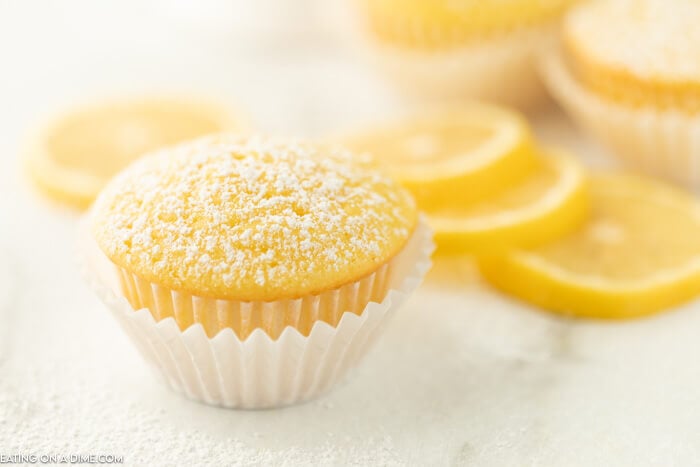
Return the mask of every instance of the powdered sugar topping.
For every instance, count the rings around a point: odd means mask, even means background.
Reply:
[[[409,196],[392,181],[356,161],[346,152],[300,144],[284,144],[261,138],[242,139],[236,136],[218,135],[164,150],[140,160],[115,179],[97,200],[94,210],[94,231],[101,248],[115,262],[146,278],[174,288],[195,289],[203,294],[241,298],[263,295],[276,298],[333,286],[349,274],[365,274],[382,264],[402,246],[416,222],[415,206]]]

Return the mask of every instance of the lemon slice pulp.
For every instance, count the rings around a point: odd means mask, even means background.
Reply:
[[[107,181],[116,173],[145,152],[210,133],[237,128],[237,124],[231,114],[215,105],[198,101],[172,98],[156,98],[140,100],[115,102],[79,109],[58,118],[48,125],[31,141],[26,160],[29,173],[36,186],[53,199],[82,208],[87,207]]]
[[[526,122],[516,113],[490,106],[475,105],[466,109],[444,111],[376,127],[341,139],[341,143],[353,151],[372,155],[377,163],[412,192],[421,208],[427,208],[447,202],[464,203],[490,196],[502,191],[505,187],[526,177],[536,165],[536,158],[531,135]]]
[[[590,218],[581,229],[553,243],[533,249],[522,250],[498,257],[481,258],[480,268],[487,280],[497,287],[522,299],[552,311],[583,317],[608,318],[626,318],[650,314],[682,303],[700,294],[700,204],[689,195],[661,183],[629,175],[599,175],[591,183],[592,205]]]

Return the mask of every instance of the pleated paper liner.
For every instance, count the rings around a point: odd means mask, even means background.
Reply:
[[[348,311],[359,315],[370,301],[380,302],[386,295],[394,264],[393,260],[383,265],[379,269],[356,282],[318,294],[295,299],[266,302],[261,301],[249,302],[230,300],[221,300],[197,296],[184,292],[174,291],[142,279],[123,268],[118,268],[122,294],[126,297],[134,309],[146,308],[150,310],[157,321],[170,317],[174,318],[180,329],[184,330],[195,323],[201,324],[209,337],[213,337],[221,330],[231,328],[238,337],[244,340],[256,329],[260,328],[275,340],[287,326],[295,327],[303,336],[308,336],[314,323],[321,320],[335,327],[343,314]]]
[[[203,326],[197,322],[182,331],[172,316],[157,321],[147,308],[135,310],[122,294],[119,275],[113,265],[98,248],[83,226],[81,234],[81,253],[85,276],[90,286],[107,306],[148,363],[170,387],[190,398],[210,404],[233,408],[267,408],[292,404],[315,397],[329,389],[357,365],[394,312],[419,285],[430,266],[430,256],[434,248],[431,230],[421,221],[406,246],[392,261],[392,274],[387,277],[387,292],[381,301],[370,301],[359,314],[348,312],[342,313],[335,327],[322,320],[314,322],[306,336],[291,326],[286,326],[275,340],[259,326],[242,339],[230,328],[225,328],[213,337],[208,337]],[[251,310],[257,311],[262,308],[253,306]]]
[[[421,98],[440,100],[455,99],[474,99],[491,101],[526,109],[532,109],[544,101],[547,95],[537,72],[536,56],[542,50],[548,49],[556,37],[557,26],[553,23],[539,26],[525,27],[474,40],[459,47],[443,50],[425,50],[390,45],[373,38],[366,48],[372,62],[405,91]]]
[[[635,108],[614,102],[599,96],[585,88],[570,71],[559,49],[555,48],[542,59],[541,66],[543,77],[552,94],[577,123],[608,147],[615,156],[628,165],[654,176],[666,178],[696,190],[700,187],[700,115],[690,115],[676,110],[659,110],[652,108]]]

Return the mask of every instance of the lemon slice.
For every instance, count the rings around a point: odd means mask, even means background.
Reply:
[[[455,252],[481,254],[491,253],[516,246],[529,246],[551,241],[576,229],[585,219],[588,207],[587,178],[583,167],[571,157],[557,151],[550,150],[547,155],[541,158],[540,167],[530,176],[495,197],[475,203],[462,205],[451,203],[427,211],[429,222],[435,231],[435,238],[442,252]]]
[[[173,98],[155,98],[151,99],[106,103],[78,109],[55,119],[32,138],[26,156],[26,164],[30,176],[38,188],[53,199],[82,208],[87,207],[105,184],[112,176],[142,154],[162,146],[169,145],[209,133],[238,128],[238,124],[228,112],[215,105],[198,101]]]
[[[447,202],[456,203],[465,203],[496,194],[505,187],[526,177],[537,164],[532,137],[527,124],[518,114],[500,108],[482,105],[474,105],[462,110],[450,110],[378,126],[356,134],[339,138],[340,143],[357,153],[368,153],[393,177],[413,193],[420,207],[427,208]]]
[[[592,215],[582,229],[552,244],[525,251],[517,251],[501,257],[485,258],[480,261],[480,267],[487,280],[500,289],[549,310],[577,316],[603,318],[628,318],[653,313],[682,303],[700,294],[700,204],[689,195],[661,183],[626,175],[596,176],[591,183]]]

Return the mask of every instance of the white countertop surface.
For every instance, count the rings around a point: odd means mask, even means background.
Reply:
[[[178,14],[160,17],[154,2],[24,1],[0,0],[0,319],[0,454],[111,454],[123,456],[126,465],[288,465],[683,466],[700,465],[700,307],[697,303],[653,318],[621,323],[570,321],[544,314],[493,292],[479,281],[467,260],[439,261],[424,285],[400,311],[382,339],[349,381],[323,398],[296,407],[265,411],[236,411],[213,408],[188,401],[164,388],[150,373],[107,311],[84,284],[74,263],[73,246],[78,216],[35,195],[22,173],[19,158],[23,135],[46,114],[71,103],[99,96],[157,90],[189,90],[224,96],[248,111],[254,124],[263,130],[314,136],[387,113],[398,106],[396,98],[368,71],[326,36],[254,47],[219,24],[197,34]],[[592,164],[600,161],[600,151],[577,132],[557,110],[534,118],[543,139],[573,147]],[[216,7],[223,0],[207,0]]]

